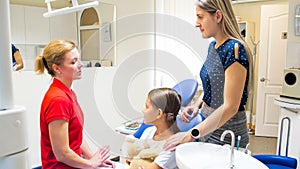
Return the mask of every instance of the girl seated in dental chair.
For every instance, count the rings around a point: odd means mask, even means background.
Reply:
[[[128,164],[130,165],[130,169],[176,169],[175,153],[171,152],[163,151],[163,145],[168,138],[178,132],[179,130],[176,124],[176,117],[180,109],[181,105],[181,98],[175,90],[170,88],[157,88],[150,91],[146,100],[145,109],[144,107],[142,111],[144,115],[144,123],[149,124],[153,124],[153,126],[146,128],[139,140],[131,135],[126,138],[122,148],[123,155],[131,159],[127,160]]]

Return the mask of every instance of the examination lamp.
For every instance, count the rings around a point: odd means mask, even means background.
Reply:
[[[53,10],[52,10],[51,6],[51,2],[56,0],[45,0],[46,5],[47,3],[48,12],[44,13],[43,16],[46,17],[51,17],[53,16],[65,14],[78,11],[83,10],[87,8],[93,7],[98,5],[99,3],[98,1],[88,2],[90,3],[81,4],[79,5],[77,0],[72,0],[72,7],[67,7],[59,9]]]

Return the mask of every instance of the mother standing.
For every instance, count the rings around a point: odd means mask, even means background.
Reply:
[[[200,73],[204,92],[194,104],[186,108],[181,115],[181,119],[187,123],[190,116],[195,116],[200,108],[202,114],[207,118],[190,131],[171,138],[165,145],[165,149],[170,150],[174,150],[177,145],[199,139],[202,141],[218,144],[225,144],[219,140],[221,135],[225,130],[232,130],[236,136],[241,136],[241,147],[245,147],[249,142],[249,138],[245,110],[245,106],[247,102],[250,84],[252,83],[252,56],[249,48],[240,33],[231,4],[231,0],[197,0],[196,14],[197,18],[196,25],[202,33],[203,38],[214,38],[209,47],[207,57]],[[225,137],[225,143],[230,144],[230,137]]]

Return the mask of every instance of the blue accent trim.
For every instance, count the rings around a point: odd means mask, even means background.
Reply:
[[[38,166],[33,168],[31,169],[42,169],[42,166]]]
[[[143,133],[145,129],[151,126],[153,126],[153,124],[148,124],[142,123],[138,130],[133,134],[134,137],[139,139]]]

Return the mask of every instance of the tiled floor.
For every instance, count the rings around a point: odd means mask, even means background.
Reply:
[[[252,155],[259,154],[276,154],[277,140],[277,138],[271,137],[261,137],[253,135],[250,135],[250,141],[249,150],[251,150]]]

